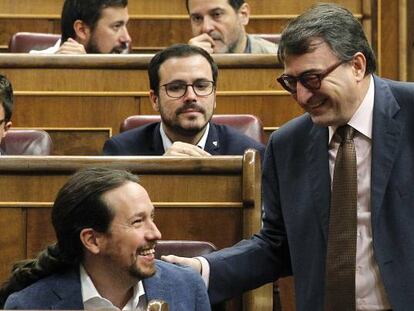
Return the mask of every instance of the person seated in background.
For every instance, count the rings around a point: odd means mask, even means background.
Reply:
[[[65,0],[62,11],[61,18],[61,39],[53,46],[45,50],[39,51],[31,50],[31,54],[114,54],[119,54],[128,53],[131,43],[131,39],[127,29],[127,25],[129,18],[127,6],[129,0]]]
[[[187,43],[201,47],[210,53],[270,53],[277,54],[277,45],[269,41],[263,39],[257,36],[247,34],[245,28],[249,21],[250,13],[250,6],[243,0],[186,0],[186,5],[190,18],[191,26],[194,37]]]
[[[246,149],[251,148],[257,149],[263,155],[265,146],[229,126],[215,124],[210,122],[216,106],[216,88],[218,72],[217,65],[209,54],[201,48],[192,45],[178,44],[170,47],[156,54],[150,62],[148,71],[150,83],[150,99],[153,109],[160,113],[161,121],[130,130],[117,135],[106,141],[103,149],[104,155],[159,155],[184,156],[235,155],[242,155]]]
[[[6,135],[12,124],[11,119],[13,107],[13,91],[12,86],[9,80],[4,76],[0,74],[0,99],[1,103],[0,108],[0,143]],[[0,155],[4,153],[0,148]]]
[[[154,259],[156,243],[162,237],[154,221],[154,208],[146,191],[138,182],[138,177],[126,171],[104,168],[87,168],[74,174],[59,191],[52,209],[52,221],[58,242],[46,248],[36,259],[26,260],[16,264],[11,278],[0,290],[0,305],[6,309],[21,309],[44,310],[48,309],[73,310],[93,309],[122,310],[146,310],[148,304],[151,300],[160,299],[168,303],[171,310],[194,310],[207,311],[211,309],[206,288],[200,276],[189,268],[179,267]]]

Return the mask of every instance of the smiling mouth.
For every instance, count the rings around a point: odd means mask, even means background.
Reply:
[[[140,256],[149,256],[155,254],[155,249],[153,248],[148,248],[150,249],[145,249],[140,251],[138,254]]]

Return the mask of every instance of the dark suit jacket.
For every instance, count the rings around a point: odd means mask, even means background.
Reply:
[[[160,133],[160,123],[156,122],[127,131],[113,137],[106,142],[103,149],[104,155],[148,155],[157,156],[165,154]],[[243,134],[229,126],[210,123],[210,129],[206,143],[205,150],[213,155],[243,155],[244,151],[249,148],[257,149],[260,153],[262,160],[265,148],[264,145]]]
[[[264,207],[263,228],[257,236],[241,242],[235,247],[205,256],[211,265],[211,274],[209,292],[212,303],[292,273],[295,278],[295,285],[297,310],[323,310],[325,264],[330,198],[330,179],[328,159],[328,129],[314,125],[307,113],[288,123],[272,135],[265,156],[263,174]],[[412,310],[414,306],[414,90],[414,84],[389,81],[374,77],[375,95],[373,118],[371,196],[371,218],[374,254],[391,305],[394,310]]]
[[[161,299],[165,301],[169,304],[169,310],[174,311],[188,310],[207,311],[211,310],[205,285],[200,276],[190,268],[185,268],[159,261],[157,261],[157,272],[153,277],[143,280],[146,295],[148,302],[152,299]],[[44,310],[48,309],[67,310],[84,310],[82,297],[80,279],[78,269],[62,274],[55,274],[40,280],[28,287],[18,292],[12,294],[7,300],[5,305],[5,309],[21,309]]]

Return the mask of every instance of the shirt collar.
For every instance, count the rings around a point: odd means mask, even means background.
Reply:
[[[96,299],[101,301],[105,301],[108,304],[113,305],[110,301],[101,296],[94,285],[90,277],[87,273],[83,265],[80,265],[80,276],[82,295],[83,303],[84,305],[89,302]],[[134,292],[131,298],[125,306],[123,310],[135,310],[137,309],[140,297],[144,298],[145,292],[144,287],[142,281],[139,281],[134,287]]]
[[[163,123],[161,121],[160,126],[160,133],[164,149],[164,151],[168,150],[171,146],[173,142],[169,139],[165,132],[163,127]],[[197,146],[204,150],[205,148],[206,143],[209,131],[210,125],[210,123],[207,123],[205,132],[197,144]]]
[[[370,139],[372,138],[372,134],[373,114],[374,101],[375,89],[373,76],[371,74],[370,78],[370,82],[368,90],[361,104],[356,111],[347,124],[349,125],[357,131]],[[329,143],[330,143],[335,132],[338,126],[329,126]]]

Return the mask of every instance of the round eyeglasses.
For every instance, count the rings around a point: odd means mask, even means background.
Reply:
[[[292,94],[296,94],[297,90],[297,83],[298,81],[306,88],[313,91],[320,89],[322,80],[337,68],[348,61],[341,61],[336,63],[329,67],[325,70],[319,73],[314,73],[306,72],[297,77],[285,74],[282,74],[277,80],[282,86],[286,90]]]
[[[182,82],[171,82],[160,86],[165,88],[166,93],[169,97],[177,99],[183,97],[186,93],[189,86],[192,88],[194,93],[198,96],[206,96],[211,95],[215,88],[215,81],[210,81],[201,80],[193,83],[189,84]]]

